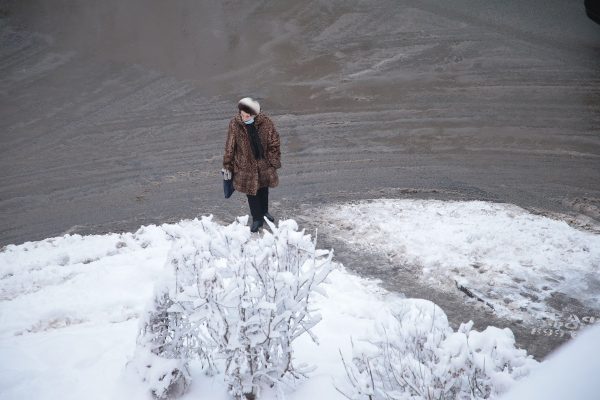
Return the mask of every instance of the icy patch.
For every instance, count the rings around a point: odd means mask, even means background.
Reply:
[[[591,309],[600,311],[600,235],[575,229],[563,222],[531,214],[515,205],[480,202],[449,202],[430,200],[380,200],[332,206],[316,212],[333,235],[363,250],[384,254],[397,264],[414,269],[424,283],[448,290],[461,290],[489,305],[501,316],[518,319],[555,318],[557,310],[547,303],[552,297],[565,296]]]

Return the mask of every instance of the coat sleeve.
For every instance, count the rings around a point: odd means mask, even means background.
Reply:
[[[223,167],[228,170],[233,172],[234,161],[235,143],[235,137],[233,123],[235,122],[232,120],[229,125],[225,147],[223,158]]]
[[[280,138],[278,133],[272,121],[270,121],[269,140],[267,157],[270,165],[277,169],[281,168]]]

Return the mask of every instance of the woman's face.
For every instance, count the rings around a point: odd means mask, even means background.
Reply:
[[[242,110],[240,112],[241,117],[243,121],[247,121],[251,119],[252,117],[252,115]]]

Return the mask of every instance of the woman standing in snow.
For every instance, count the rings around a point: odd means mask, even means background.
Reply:
[[[263,224],[264,217],[274,222],[274,218],[268,211],[268,199],[269,189],[277,186],[279,181],[276,169],[281,168],[280,153],[280,138],[271,119],[261,112],[260,105],[257,101],[249,97],[244,97],[238,103],[238,114],[230,121],[223,159],[223,170],[225,179],[233,179],[233,185],[234,189],[247,195],[252,219],[251,231],[256,233]]]

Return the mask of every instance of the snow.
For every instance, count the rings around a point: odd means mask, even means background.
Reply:
[[[554,294],[561,293],[578,301],[590,309],[600,310],[600,235],[576,229],[564,222],[532,214],[514,205],[474,201],[467,202],[424,200],[382,200],[328,206],[315,211],[326,232],[348,242],[360,250],[385,255],[395,264],[411,268],[424,284],[451,291],[459,285],[469,290],[492,307],[499,316],[524,320],[557,319],[557,311],[545,302]]]
[[[148,399],[148,387],[126,366],[135,354],[141,316],[151,307],[156,287],[164,282],[176,232],[198,230],[202,221],[194,220],[159,226],[146,226],[133,233],[82,236],[72,235],[4,247],[0,254],[0,399]],[[319,340],[318,345],[307,335],[300,336],[294,344],[295,362],[317,367],[306,380],[286,390],[286,398],[294,400],[313,398],[346,399],[339,391],[353,393],[341,357],[349,364],[355,356],[376,357],[382,350],[377,344],[386,340],[391,332],[401,346],[401,357],[409,359],[412,351],[406,343],[424,340],[431,345],[432,360],[420,360],[433,373],[443,377],[468,365],[488,365],[486,379],[494,388],[494,393],[501,394],[537,367],[537,363],[522,350],[516,348],[511,330],[490,327],[482,332],[473,331],[468,322],[454,333],[442,309],[427,300],[405,299],[381,289],[377,282],[357,277],[339,266],[330,275],[323,294],[314,294],[311,305],[323,318],[312,330]],[[516,207],[482,203],[457,204],[407,203],[380,202],[377,209],[365,204],[352,206],[361,213],[370,213],[375,229],[362,233],[368,240],[413,260],[426,259],[415,248],[429,248],[435,262],[425,264],[444,272],[444,260],[471,260],[473,254],[457,252],[466,248],[458,239],[435,244],[435,229],[426,227],[435,222],[437,215],[451,227],[441,228],[453,231],[452,236],[471,237],[481,245],[473,249],[479,261],[494,274],[493,247],[504,239],[490,230],[477,234],[465,226],[486,226],[486,216],[492,219],[500,231],[507,231],[510,218],[516,233],[537,227],[529,239],[537,245],[544,235],[547,248],[559,261],[566,251],[579,268],[560,272],[577,287],[580,273],[592,272],[598,247],[593,235],[573,230],[565,224],[528,215]],[[205,376],[198,361],[190,364],[192,384],[182,399],[204,398],[228,399],[227,388],[222,375]],[[245,226],[246,219],[224,226],[210,222],[215,235],[226,235],[239,241],[256,240]],[[398,244],[388,243],[375,233],[386,229],[387,240],[393,242],[414,216],[417,210],[422,221],[413,223],[413,235],[404,234],[406,242],[400,253]],[[528,252],[510,248],[504,261],[519,274],[522,259]],[[553,269],[561,262],[545,258],[553,267],[542,268],[537,262],[542,255],[529,255],[537,273],[559,273]],[[332,223],[347,224],[350,210],[340,205],[332,215]],[[462,207],[472,210],[476,224],[467,223],[466,211]],[[264,390],[261,399],[276,399],[276,392]],[[559,237],[565,239],[560,250],[552,250]],[[207,269],[202,276],[207,279],[216,271]],[[227,249],[214,248],[210,251],[226,254]],[[570,289],[568,285],[559,281],[562,290]],[[417,238],[430,244],[414,244]],[[503,370],[501,365],[511,365],[511,370]],[[357,237],[350,237],[362,249]],[[369,250],[381,250],[373,244]],[[289,234],[303,236],[302,231]],[[264,303],[266,310],[273,305]]]
[[[7,246],[0,255],[0,376],[0,399],[100,399],[113,398],[111,390],[118,381],[128,356],[133,350],[138,329],[138,318],[152,294],[154,283],[163,272],[164,256],[171,246],[163,229],[151,226],[142,228],[135,233],[88,236],[69,235],[15,246]]]
[[[515,385],[501,400],[518,400],[522,399],[535,400],[560,400],[564,399],[593,400],[598,399],[600,391],[600,381],[597,376],[600,370],[600,325],[588,327],[579,334],[576,339],[568,343],[551,355],[528,377]]]

